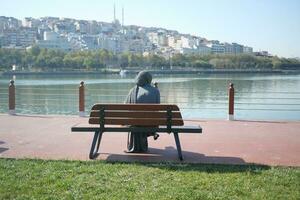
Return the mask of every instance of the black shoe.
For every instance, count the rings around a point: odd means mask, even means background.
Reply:
[[[155,141],[156,140],[159,138],[159,134],[155,133],[153,137]]]

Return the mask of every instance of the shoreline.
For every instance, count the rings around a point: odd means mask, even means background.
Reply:
[[[217,69],[203,70],[194,69],[190,70],[147,70],[153,74],[222,74],[243,73],[259,73],[268,74],[272,73],[281,74],[300,73],[300,70],[280,70],[258,69]],[[41,72],[25,71],[10,71],[0,72],[0,75],[4,76],[17,75],[80,75],[84,74],[85,75],[106,74],[119,74],[120,71],[111,69],[112,70],[94,71],[45,71]],[[135,74],[144,69],[126,69],[126,74]]]

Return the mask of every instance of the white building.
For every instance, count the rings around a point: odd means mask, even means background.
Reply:
[[[98,37],[100,36],[96,35],[86,34],[85,35],[81,35],[80,38],[81,41],[82,39],[82,42],[84,45],[88,50],[92,50],[99,49],[100,47],[98,43]]]
[[[226,54],[234,54],[234,49],[233,45],[228,43],[224,43],[225,53]]]
[[[21,25],[21,21],[15,18],[11,17],[0,16],[0,33],[3,33],[3,31],[8,30],[12,30],[19,29]]]
[[[182,36],[181,36],[180,40],[180,44],[179,48],[181,49],[182,48],[191,48],[194,47],[190,45],[190,41],[189,38]]]
[[[158,35],[158,45],[164,47],[168,46],[168,39],[165,34],[162,33]]]
[[[168,46],[172,48],[175,48],[176,40],[174,36],[168,36]]]
[[[205,44],[201,44],[201,42],[197,47],[197,49],[200,55],[201,54],[210,54],[212,52],[210,47]]]
[[[252,47],[244,46],[243,49],[243,53],[250,54],[254,53],[253,52],[253,48]]]
[[[243,45],[236,43],[232,43],[233,48],[234,52],[234,54],[238,54],[243,53]]]
[[[122,45],[120,39],[120,37],[116,35],[114,36],[109,37],[109,36],[103,34],[99,37],[98,38],[98,42],[99,48],[114,52],[114,53],[121,52]]]
[[[37,28],[40,24],[40,20],[29,17],[25,18],[24,19],[22,22],[22,26],[24,27],[31,28]]]
[[[88,33],[88,23],[85,21],[76,21],[74,24],[76,28],[76,31],[82,34],[84,34]]]
[[[185,54],[196,54],[201,55],[210,54],[211,52],[211,48],[203,44],[200,44],[196,47],[198,48],[182,48],[180,51],[180,53]]]
[[[147,34],[149,41],[158,46],[159,44],[158,39],[159,41],[158,37],[158,33],[156,32],[151,32]]]
[[[156,45],[160,47],[164,47],[168,46],[168,38],[165,34],[164,32],[151,32],[147,34],[149,41]]]
[[[101,30],[101,26],[95,21],[88,21],[87,32],[88,33],[94,35],[99,34]]]
[[[225,48],[224,44],[218,43],[214,43],[210,44],[207,46],[211,48],[211,51],[212,53],[221,54],[225,53]]]
[[[19,46],[26,47],[32,45],[35,41],[37,36],[37,32],[35,29],[27,28],[21,28],[23,29],[15,30],[8,30],[4,31],[3,36],[3,44],[9,46]]]
[[[44,32],[44,40],[38,40],[35,44],[41,48],[52,49],[67,51],[69,51],[72,49],[71,45],[66,38],[60,36],[55,32]]]

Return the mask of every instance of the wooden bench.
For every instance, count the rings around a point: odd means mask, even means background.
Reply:
[[[202,133],[202,128],[199,126],[185,126],[179,109],[177,105],[163,104],[94,104],[91,110],[89,120],[89,124],[100,125],[99,127],[79,127],[75,126],[70,129],[74,132],[94,132],[94,135],[90,151],[89,158],[93,159],[97,156],[103,132],[140,132],[155,133],[153,132],[162,133],[173,133],[178,153],[179,159],[183,161],[180,142],[178,135],[178,133]]]

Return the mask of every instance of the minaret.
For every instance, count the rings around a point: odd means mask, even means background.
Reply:
[[[122,6],[122,28],[124,25],[124,6]]]
[[[116,11],[115,2],[114,5],[114,22],[113,20],[114,24],[116,20]]]
[[[124,35],[124,6],[122,6],[122,31]]]

